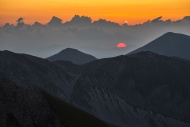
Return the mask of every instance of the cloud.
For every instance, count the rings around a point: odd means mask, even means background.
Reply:
[[[184,18],[173,22],[176,23],[180,23],[183,24],[181,23],[185,24],[183,23],[188,24],[190,24],[190,16],[185,16]]]
[[[61,26],[62,24],[62,19],[61,19],[57,17],[53,16],[52,18],[48,23],[48,25],[53,26]]]
[[[36,21],[32,26],[35,27],[39,27],[44,26],[42,24]]]
[[[51,19],[47,24],[42,24],[36,21],[32,26],[24,24],[24,19],[21,17],[18,22],[17,27],[7,23],[7,24],[0,28],[0,50],[9,50],[17,52],[23,52],[35,55],[42,57],[47,57],[56,50],[61,49],[58,47],[65,47],[63,48],[71,47],[88,52],[95,56],[99,58],[105,57],[109,57],[124,54],[142,46],[146,44],[156,38],[167,32],[172,32],[181,33],[185,34],[190,35],[190,16],[186,16],[180,20],[174,21],[170,20],[170,19],[163,21],[161,16],[154,19],[141,24],[131,26],[129,25],[120,25],[116,23],[102,19],[92,22],[91,17],[75,15],[70,21],[66,22],[62,22],[62,19],[54,16]],[[128,45],[125,49],[119,50],[115,50],[116,46],[119,42],[123,42]],[[48,47],[48,50],[44,50],[43,46],[44,47]]]
[[[118,27],[121,26],[117,23],[105,20],[106,19],[100,19],[98,20],[93,22],[93,25],[99,27]]]
[[[84,16],[75,15],[71,20],[71,21],[66,22],[65,25],[68,26],[74,26],[83,27],[91,25],[92,19],[90,17]]]
[[[18,18],[16,22],[17,22],[17,27],[20,28],[24,26],[24,18],[20,17],[21,18]]]
[[[163,20],[161,20],[162,18],[162,16],[161,16],[159,17],[158,17],[152,20],[151,23],[156,23]]]

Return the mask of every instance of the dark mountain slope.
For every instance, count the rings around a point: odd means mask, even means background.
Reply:
[[[133,111],[128,111],[128,113],[125,112],[127,106],[121,105],[118,103],[124,103],[121,101],[125,101],[133,107],[137,107],[146,111],[150,111],[161,114],[166,117],[170,117],[175,119],[184,121],[189,123],[190,113],[190,62],[185,60],[168,57],[160,55],[150,52],[141,52],[136,54],[125,56],[119,56],[114,58],[110,58],[98,60],[85,65],[84,69],[77,81],[72,94],[72,98],[75,103],[81,107],[91,110],[91,109],[102,110],[101,112],[108,110],[109,117],[116,116],[113,111],[118,108],[117,113],[121,112],[121,117],[124,113],[127,122],[127,115],[129,112],[134,113]],[[154,119],[149,113],[148,118]],[[95,108],[101,104],[100,109]],[[136,118],[135,117],[136,121],[141,121]],[[171,123],[166,120],[166,123]],[[175,124],[172,126],[178,126]],[[96,100],[99,98],[101,100]],[[111,109],[111,104],[113,106]],[[114,100],[109,99],[113,98]],[[106,100],[110,100],[107,102]],[[143,124],[140,126],[144,126]]]
[[[8,80],[2,79],[0,79],[0,126],[3,127],[65,127],[61,124],[60,120],[45,99],[39,89],[27,89],[19,87],[14,83]]]
[[[179,57],[181,58],[190,60],[190,36],[185,35],[176,33],[169,32],[165,34],[151,42],[140,48],[135,50],[128,54],[132,54],[137,53],[143,51],[150,51],[163,55],[170,56],[174,56]]]
[[[83,53],[76,49],[67,48],[54,55],[47,58],[50,61],[69,61],[75,64],[83,64],[88,63],[97,59],[95,57],[88,54]]]
[[[30,88],[37,86],[53,94],[62,94],[59,96],[65,97],[67,97],[67,93],[72,85],[72,83],[75,78],[76,77],[68,73],[61,68],[54,64],[46,60],[36,57],[24,54],[19,54],[13,53],[9,51],[0,51],[0,77],[8,79],[15,82],[23,87]],[[63,95],[64,92],[64,96]]]
[[[110,126],[97,118],[91,115],[84,111],[83,111],[76,107],[68,103],[46,93],[44,93],[46,98],[50,104],[51,104],[53,108],[60,117],[63,122],[66,123],[67,123],[73,127],[108,127]]]
[[[0,126],[3,127],[98,127],[109,127],[108,125],[91,115],[67,103],[52,96],[45,92],[41,92],[38,88],[32,89],[28,89],[19,87],[14,83],[8,80],[4,79],[0,79]]]
[[[106,122],[121,127],[151,127],[155,126],[162,127],[189,127],[190,109],[190,90],[189,86],[190,78],[190,62],[186,60],[168,57],[149,52],[143,52],[131,55],[114,57],[95,61],[82,65],[69,64],[69,62],[49,62],[49,61],[23,54],[17,54],[6,51],[0,53],[0,76],[13,81],[23,87],[30,86],[30,88],[35,88],[36,86],[47,90],[65,101],[78,107]],[[59,109],[59,103],[54,98],[52,102],[58,104],[52,105],[55,109]],[[60,102],[60,105],[68,104]]]
[[[83,65],[81,65],[73,64],[72,62],[68,61],[57,61],[53,62],[53,63],[60,67],[64,70],[70,73],[75,74],[80,74],[80,73],[82,69]]]
[[[7,51],[2,51],[0,54],[0,77],[14,82],[20,86],[19,88],[26,92],[30,91],[37,95],[39,94],[35,92],[35,88],[39,88],[46,91],[45,98],[47,99],[51,106],[53,106],[56,112],[60,116],[62,121],[69,127],[82,126],[98,126],[103,127],[108,125],[89,114],[85,112],[80,110],[69,104],[66,102],[69,102],[69,96],[73,86],[73,82],[76,78],[76,73],[69,71],[71,67],[68,63],[63,61],[62,63],[67,63],[63,66],[57,65],[46,60],[28,55],[24,54],[18,54]],[[40,100],[36,97],[34,99],[32,94],[31,96],[34,100],[31,102],[27,95],[21,91],[18,96],[13,96],[9,97],[8,95],[2,97],[6,100],[9,98],[11,98],[11,102],[6,105],[22,105],[21,107],[26,107],[24,106],[30,107],[34,105],[38,105],[37,109],[33,109],[37,111],[44,107],[38,104]],[[25,97],[29,104],[27,105],[23,102],[19,100],[23,97],[19,97],[21,96]],[[3,92],[3,94],[9,94],[8,87],[9,89],[9,83],[7,83],[7,90],[4,92],[2,88],[0,92]],[[25,108],[18,110],[18,114],[24,112],[25,112]],[[15,88],[10,87],[10,89],[17,89],[17,86],[15,84]],[[24,122],[20,121],[18,126],[20,126]],[[12,101],[12,100],[17,98],[18,102]],[[9,110],[15,110],[12,106]],[[20,116],[17,117],[14,119],[20,119]],[[33,117],[38,118],[38,114]],[[66,100],[64,101],[57,98],[59,98]],[[5,106],[0,108],[3,110]],[[5,115],[1,117],[6,117],[6,113]],[[73,66],[79,66],[73,64]],[[34,103],[31,106],[30,103]],[[25,114],[29,116],[31,114]],[[28,127],[29,125],[32,123],[28,123]],[[17,92],[16,90],[13,94]]]

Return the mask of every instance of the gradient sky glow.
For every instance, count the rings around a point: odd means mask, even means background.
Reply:
[[[88,16],[95,20],[102,18],[122,24],[127,20],[131,24],[135,24],[147,21],[146,20],[155,18],[159,16],[163,16],[163,20],[168,19],[176,20],[182,18],[187,15],[190,15],[190,0],[132,0],[134,1],[128,0],[72,0],[0,0],[0,25],[2,26],[7,22],[15,24],[19,16],[25,18],[25,23],[32,24],[36,21],[38,21],[44,24],[50,20],[52,16],[56,16],[66,21],[70,20],[75,14]]]

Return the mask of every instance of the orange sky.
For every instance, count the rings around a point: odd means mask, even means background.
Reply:
[[[50,20],[52,16],[56,16],[60,18],[64,21],[70,20],[75,14],[88,16],[95,20],[102,18],[123,24],[127,20],[130,24],[134,24],[144,22],[149,19],[155,18],[159,16],[163,16],[163,19],[170,19],[174,20],[182,18],[187,15],[190,15],[190,0],[131,0],[74,0],[0,0],[0,25],[3,25],[7,22],[15,24],[17,18],[21,17],[25,18],[25,23],[32,24],[36,21],[38,21],[44,24]]]

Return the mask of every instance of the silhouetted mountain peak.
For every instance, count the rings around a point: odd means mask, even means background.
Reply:
[[[170,32],[168,32],[163,35],[149,43],[142,47],[133,51],[134,52],[128,53],[131,54],[143,51],[150,51],[163,55],[170,56],[174,57],[173,56],[179,57],[185,59],[190,59],[190,36],[182,34]]]
[[[81,54],[86,54],[76,49],[71,48],[67,48],[62,50],[57,54],[68,55],[77,55],[78,53]],[[88,55],[87,53],[86,55]]]
[[[177,37],[187,36],[188,38],[188,36],[183,34],[171,32],[168,32],[166,33],[160,37],[159,38],[165,37],[170,38],[168,37],[172,37],[179,38]]]
[[[95,57],[88,54],[82,52],[76,49],[68,48],[65,49],[56,54],[52,56],[47,58],[48,60],[53,61],[59,61],[63,60],[65,61],[69,61],[75,64],[84,64],[90,62],[94,60],[96,60],[96,58]]]
[[[67,48],[61,51],[60,52],[60,53],[71,52],[81,52],[79,50],[71,48]]]
[[[164,36],[175,35],[179,34],[177,33],[172,32],[168,32],[164,34]]]
[[[188,45],[190,45],[190,36],[178,33],[168,32],[166,33],[160,37],[149,43],[149,44],[153,43],[157,44],[155,43],[160,44],[164,44],[161,46],[170,47],[176,48],[178,49],[178,53],[179,52],[183,51],[183,49],[179,49],[180,47],[184,47],[184,48]]]

